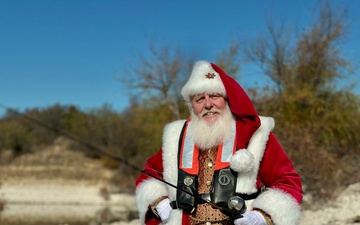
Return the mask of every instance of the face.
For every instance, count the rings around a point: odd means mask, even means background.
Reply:
[[[226,100],[225,99],[221,94],[217,93],[202,93],[196,95],[192,97],[191,104],[195,115],[196,115],[201,119],[203,119],[206,123],[211,124],[217,121],[221,115],[227,104]]]

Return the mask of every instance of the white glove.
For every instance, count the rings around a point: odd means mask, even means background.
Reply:
[[[247,211],[243,214],[241,215],[244,217],[234,220],[234,224],[237,225],[267,225],[267,223],[265,219],[262,214],[256,211]]]
[[[170,212],[172,209],[170,205],[170,202],[168,198],[165,198],[165,199],[159,202],[155,208],[162,221],[162,222],[166,223],[169,217],[170,213]]]

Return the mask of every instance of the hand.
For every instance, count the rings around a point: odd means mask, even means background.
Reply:
[[[267,223],[265,219],[262,215],[262,214],[256,211],[247,211],[243,214],[241,215],[244,217],[234,220],[234,224],[237,225],[267,225]]]
[[[169,217],[170,213],[170,212],[172,209],[170,205],[170,202],[168,198],[165,198],[165,199],[158,203],[156,207],[156,210],[162,221],[162,222],[166,223]]]

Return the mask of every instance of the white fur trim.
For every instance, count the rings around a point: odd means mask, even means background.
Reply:
[[[177,186],[178,174],[178,145],[181,131],[184,124],[186,120],[179,120],[168,124],[164,129],[162,149],[163,147],[163,163],[164,169],[163,176],[166,181],[176,186]],[[167,224],[176,225],[181,225],[182,221],[182,210],[175,209],[171,211]],[[176,189],[170,186],[167,186],[168,194],[170,201],[176,200]]]
[[[248,151],[254,156],[254,163],[252,169],[246,172],[238,173],[237,185],[236,192],[249,194],[257,192],[256,185],[256,180],[261,160],[263,156],[268,138],[270,133],[274,127],[274,120],[270,117],[260,117],[261,121],[261,125],[257,131],[254,134],[249,143],[248,149],[239,151]],[[181,130],[186,120],[179,120],[169,124],[164,128],[163,143],[163,158],[164,174],[163,172],[164,179],[172,184],[177,185],[178,171],[178,146]],[[182,220],[182,210],[172,210],[167,224],[176,225],[180,225]],[[168,186],[166,187],[170,201],[176,200],[176,189],[172,187]],[[239,153],[243,155],[248,153]]]
[[[247,172],[253,169],[254,167],[254,156],[251,152],[246,149],[240,149],[242,150],[237,150],[230,160],[230,168],[237,172]]]
[[[163,147],[163,163],[164,169],[163,176],[166,181],[176,186],[177,186],[178,170],[178,145],[181,131],[184,124],[186,120],[179,120],[168,124],[164,129],[162,149]],[[172,201],[176,199],[176,189],[169,186],[168,189],[169,195],[169,199]]]
[[[238,173],[237,182],[236,192],[241,193],[251,194],[257,192],[256,184],[257,176],[259,168],[266,146],[270,133],[273,129],[275,125],[274,119],[270,117],[264,117],[260,116],[261,125],[255,132],[249,142],[248,149],[247,149],[254,157],[254,164],[251,170]]]
[[[269,214],[276,225],[297,225],[300,223],[301,215],[300,207],[294,198],[289,194],[281,190],[277,189],[269,189],[261,194],[256,198],[252,204],[252,207],[260,209]]]
[[[135,200],[139,212],[140,222],[141,224],[145,224],[145,215],[148,210],[148,206],[152,204],[159,198],[163,196],[167,196],[167,188],[165,184],[160,181],[159,181],[154,178],[148,178],[150,179],[144,181],[140,183],[136,190]]]
[[[209,62],[205,61],[200,61],[195,64],[189,79],[182,89],[181,93],[184,99],[188,102],[190,102],[190,97],[196,94],[205,92],[210,93],[218,93],[226,95],[226,91],[219,74],[214,70]],[[215,75],[214,77],[210,79],[206,77],[207,73],[211,73]]]

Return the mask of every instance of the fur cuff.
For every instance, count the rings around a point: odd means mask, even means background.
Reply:
[[[145,224],[145,216],[148,210],[149,205],[153,204],[157,199],[163,196],[168,196],[167,192],[166,187],[163,183],[153,178],[149,178],[151,179],[146,180],[139,184],[139,185],[136,190],[136,199],[135,199],[137,207],[139,212],[140,222],[141,224]]]
[[[254,161],[255,159],[253,154],[249,151],[245,149],[241,149],[241,150],[236,151],[234,155],[231,156],[230,163],[230,168],[237,172],[248,172],[253,169],[255,164]]]
[[[294,198],[289,194],[279,189],[269,189],[258,196],[254,201],[252,205],[253,208],[257,208],[262,210],[270,215],[272,220],[273,220],[274,224],[279,225],[296,225],[300,224],[300,219],[301,215],[300,211],[300,207]]]

